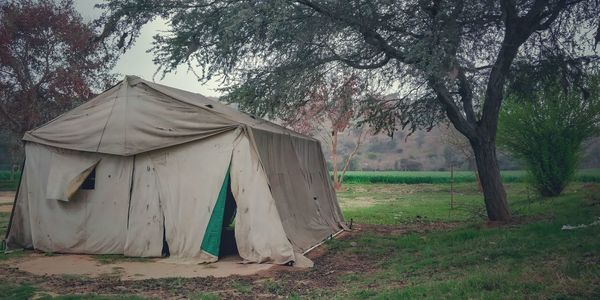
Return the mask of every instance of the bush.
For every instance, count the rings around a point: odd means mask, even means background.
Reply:
[[[585,140],[598,133],[598,123],[600,119],[600,109],[599,76],[586,80],[582,90],[561,86],[557,80],[549,80],[542,83],[540,88],[524,97],[524,93],[508,95],[500,115],[498,138],[499,145],[512,153],[514,157],[520,160],[529,172],[534,187],[544,196],[558,196],[573,178],[581,157],[582,144]]]

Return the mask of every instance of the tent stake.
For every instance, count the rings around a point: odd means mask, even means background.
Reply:
[[[301,254],[303,254],[304,255],[316,248],[318,247],[327,241],[334,238],[342,232],[345,230],[343,229],[340,230],[334,234],[330,236],[314,246],[310,248]]]

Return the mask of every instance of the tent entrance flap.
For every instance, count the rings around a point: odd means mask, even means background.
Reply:
[[[203,239],[201,246],[201,250],[213,256],[218,257],[229,252],[227,249],[223,249],[224,246],[228,248],[229,243],[227,238],[230,229],[229,226],[235,214],[235,203],[231,191],[229,169],[225,177],[207,227]]]

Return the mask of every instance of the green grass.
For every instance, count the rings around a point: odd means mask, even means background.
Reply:
[[[0,212],[0,240],[3,240],[5,236],[7,229],[10,216],[10,213],[6,212]],[[15,251],[8,253],[4,253],[4,244],[0,245],[0,263],[5,260],[21,257],[22,256],[26,254],[22,251]],[[2,296],[0,296],[0,299],[2,299]],[[0,290],[2,289],[0,286]],[[0,295],[2,295],[1,292]]]
[[[196,300],[219,300],[220,298],[219,296],[214,294],[201,292],[197,292],[199,293],[194,293],[190,295],[189,294],[189,299]]]
[[[30,299],[35,294],[36,288],[29,284],[20,284],[8,282],[0,282],[0,299]]]
[[[446,184],[410,185],[382,184],[371,184],[367,185],[347,184],[344,192],[337,193],[339,201],[344,210],[344,214],[347,220],[353,219],[356,223],[385,224],[403,224],[418,221],[459,221],[473,218],[483,213],[484,205],[481,197],[473,184],[458,184],[455,188],[455,209],[450,210],[450,185]]]
[[[422,184],[426,183],[433,184],[451,183],[450,171],[348,171],[345,176],[344,183],[384,183],[407,184]],[[587,169],[585,170],[580,170],[576,176],[574,181],[583,182],[600,182],[600,169]],[[503,182],[508,183],[520,183],[527,181],[527,175],[525,171],[502,171]],[[460,183],[475,182],[476,180],[474,172],[470,171],[454,171],[454,183]]]
[[[244,294],[250,293],[252,291],[253,287],[251,284],[243,281],[235,281],[231,284],[231,288],[232,288],[238,292]]]
[[[5,234],[7,230],[10,214],[9,212],[0,212],[0,239],[3,239]]]
[[[135,295],[101,295],[93,294],[71,295],[65,295],[57,296],[43,295],[37,299],[45,300],[43,299],[64,300],[121,300],[136,300],[147,299],[149,298],[142,297]]]
[[[397,299],[427,298],[432,299],[464,299],[549,298],[560,299],[579,298],[600,299],[600,226],[568,231],[560,230],[563,225],[589,224],[600,217],[599,185],[572,184],[563,196],[547,199],[528,197],[525,184],[512,184],[507,186],[511,208],[518,222],[514,225],[495,228],[488,228],[482,225],[483,201],[478,192],[470,184],[460,184],[457,188],[460,192],[455,201],[463,208],[449,209],[448,185],[421,185],[415,186],[387,185],[348,185],[348,191],[340,194],[340,200],[347,218],[354,218],[353,222],[390,225],[402,227],[421,222],[425,224],[429,221],[456,222],[456,229],[426,233],[390,234],[386,235],[365,231],[352,240],[335,240],[327,244],[331,250],[343,255],[357,254],[375,258],[381,269],[373,274],[342,276],[350,291],[343,297],[358,298]],[[370,196],[369,206],[360,203]]]

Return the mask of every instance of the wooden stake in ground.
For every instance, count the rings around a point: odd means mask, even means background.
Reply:
[[[451,165],[450,169],[451,169],[450,173],[451,179],[450,181],[451,185],[451,201],[450,203],[451,209],[454,209],[454,178],[453,165]]]

